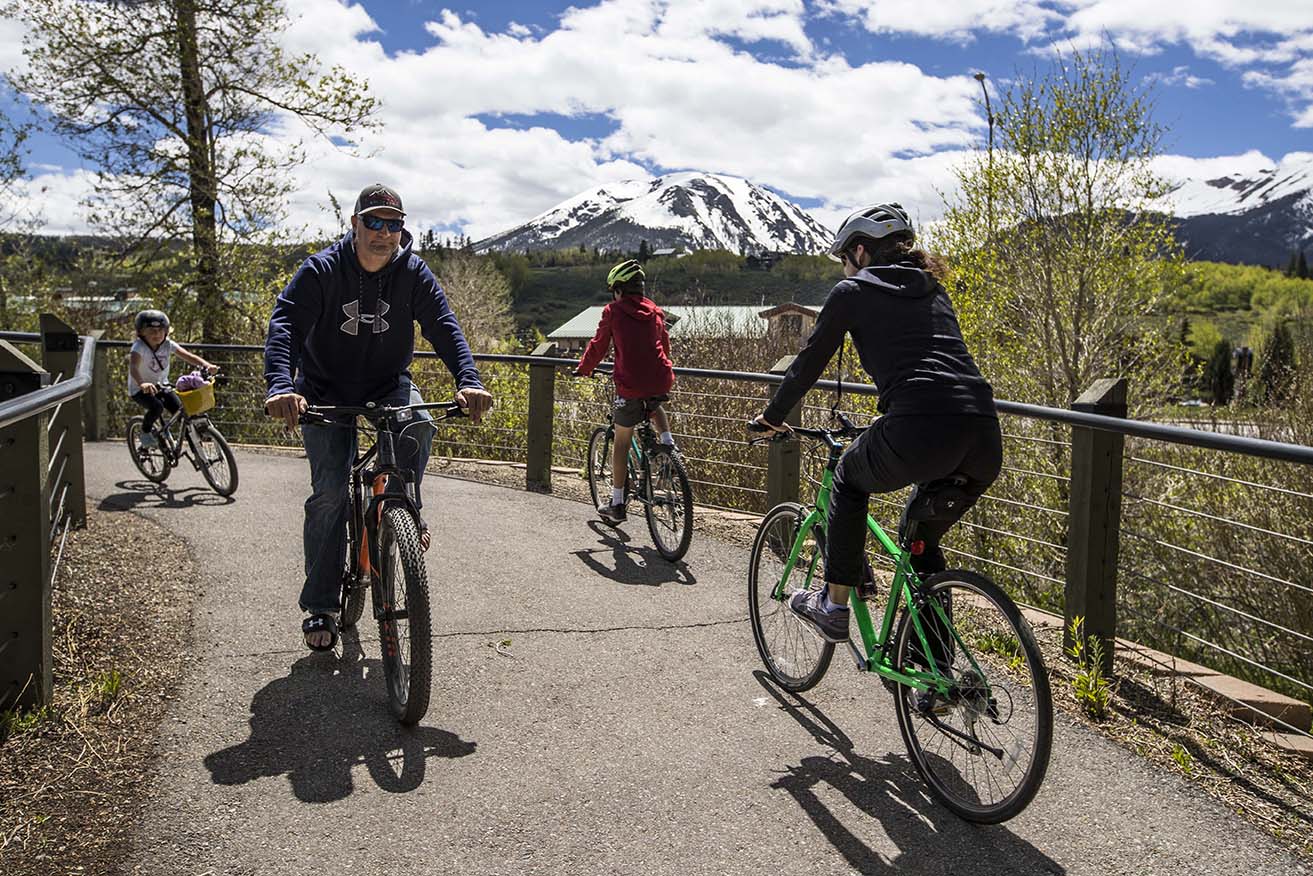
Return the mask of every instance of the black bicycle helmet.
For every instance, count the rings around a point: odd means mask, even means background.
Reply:
[[[916,237],[907,214],[899,203],[888,203],[868,206],[853,213],[841,224],[828,254],[834,260],[840,260],[840,254],[848,249],[854,237],[861,236],[878,240],[882,238],[900,234],[912,240]]]
[[[145,328],[150,327],[162,327],[166,329],[170,328],[170,322],[167,314],[159,310],[151,309],[139,311],[135,318],[135,329],[138,334]]]

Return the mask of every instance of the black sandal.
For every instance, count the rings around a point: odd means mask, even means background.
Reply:
[[[420,518],[418,535],[422,552],[427,552],[431,545],[431,537],[428,524],[423,518]]]
[[[333,649],[338,641],[338,630],[337,619],[333,614],[323,613],[314,613],[303,620],[302,629],[307,647],[315,651],[328,651]],[[327,632],[331,635],[328,644],[316,646],[310,643],[309,638],[310,634]]]

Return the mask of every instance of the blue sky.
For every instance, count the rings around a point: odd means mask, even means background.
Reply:
[[[530,218],[570,196],[612,180],[689,169],[740,175],[786,194],[827,222],[867,199],[901,199],[923,218],[935,218],[952,188],[952,168],[986,133],[974,71],[985,71],[994,89],[1048,64],[1053,49],[1112,41],[1138,76],[1155,82],[1158,121],[1168,129],[1162,172],[1177,178],[1252,172],[1313,149],[1313,0],[1157,0],[953,0],[581,0],[576,5],[489,0],[468,6],[432,0],[286,0],[292,22],[280,38],[291,51],[310,51],[365,76],[383,103],[383,132],[361,144],[369,155],[353,154],[311,137],[291,119],[268,132],[271,145],[305,139],[310,157],[289,208],[289,227],[324,226],[328,191],[344,201],[373,178],[399,187],[417,225],[484,236]],[[85,230],[79,206],[95,171],[49,135],[37,134],[29,161],[34,177],[16,194],[52,231]],[[18,23],[0,20],[0,69],[21,65]],[[21,118],[28,109],[9,97],[0,108]]]

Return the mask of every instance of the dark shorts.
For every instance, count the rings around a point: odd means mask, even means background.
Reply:
[[[613,416],[615,425],[627,428],[633,428],[645,419],[663,403],[668,400],[669,396],[664,395],[645,398],[627,399],[617,396],[614,403]]]

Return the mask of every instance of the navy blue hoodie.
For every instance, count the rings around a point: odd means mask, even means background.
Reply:
[[[414,322],[450,370],[459,388],[483,388],[469,346],[437,280],[424,261],[412,251],[413,237],[404,230],[398,252],[387,266],[374,273],[365,273],[357,259],[351,231],[335,244],[307,259],[275,302],[265,346],[265,374],[269,396],[296,391],[313,404],[361,405],[371,401],[404,405],[408,400],[410,385],[409,367],[414,355]]]
[[[763,414],[767,421],[778,424],[818,378],[849,332],[861,363],[879,390],[878,410],[882,413],[924,415],[970,414],[996,416],[992,387],[982,376],[964,342],[953,307],[943,286],[925,271],[907,264],[868,267],[835,285],[822,308],[811,336],[788,370],[776,394]]]

